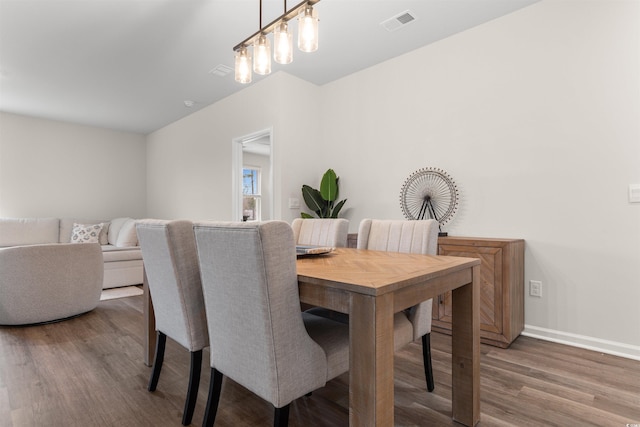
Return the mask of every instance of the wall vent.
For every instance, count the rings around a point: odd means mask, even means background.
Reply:
[[[381,22],[381,24],[387,31],[392,32],[397,30],[412,22],[414,22],[417,18],[411,11],[407,10],[393,17]]]

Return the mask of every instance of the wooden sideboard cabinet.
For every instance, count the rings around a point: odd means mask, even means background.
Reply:
[[[507,348],[524,329],[524,239],[469,238],[448,236],[438,238],[438,255],[445,255],[477,258],[481,259],[481,288],[480,297],[481,343]],[[451,334],[452,309],[451,293],[449,292],[433,300],[432,325],[433,331]]]

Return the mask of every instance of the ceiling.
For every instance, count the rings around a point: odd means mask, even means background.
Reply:
[[[0,111],[146,134],[247,87],[234,81],[233,71],[224,77],[210,72],[219,65],[233,66],[233,47],[259,29],[259,0],[0,0]],[[540,0],[323,0],[315,6],[320,19],[320,47],[316,53],[294,52],[294,63],[287,65],[272,64],[273,72],[284,71],[315,84],[321,85],[512,12]],[[263,26],[284,13],[284,0],[263,0]],[[417,19],[393,32],[387,31],[380,23],[408,10]],[[267,77],[254,75],[253,84]],[[298,3],[294,0],[287,3],[290,9]],[[190,108],[184,104],[187,100],[194,102]],[[293,23],[294,37],[298,26]]]

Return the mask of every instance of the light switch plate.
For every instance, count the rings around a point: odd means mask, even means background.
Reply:
[[[290,209],[296,209],[300,208],[300,200],[297,198],[289,198],[289,204],[288,204]]]
[[[640,203],[640,184],[630,184],[629,187],[629,202],[632,203]]]

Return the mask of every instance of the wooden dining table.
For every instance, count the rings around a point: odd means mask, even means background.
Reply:
[[[480,324],[479,316],[480,260],[473,258],[424,255],[342,248],[338,248],[330,254],[301,257],[296,261],[301,302],[349,314],[350,341],[349,382],[349,426],[394,426],[394,313],[452,290],[452,419],[462,424],[471,427],[478,423],[480,416]],[[145,280],[145,364],[150,365],[153,359],[155,337],[153,309]]]

